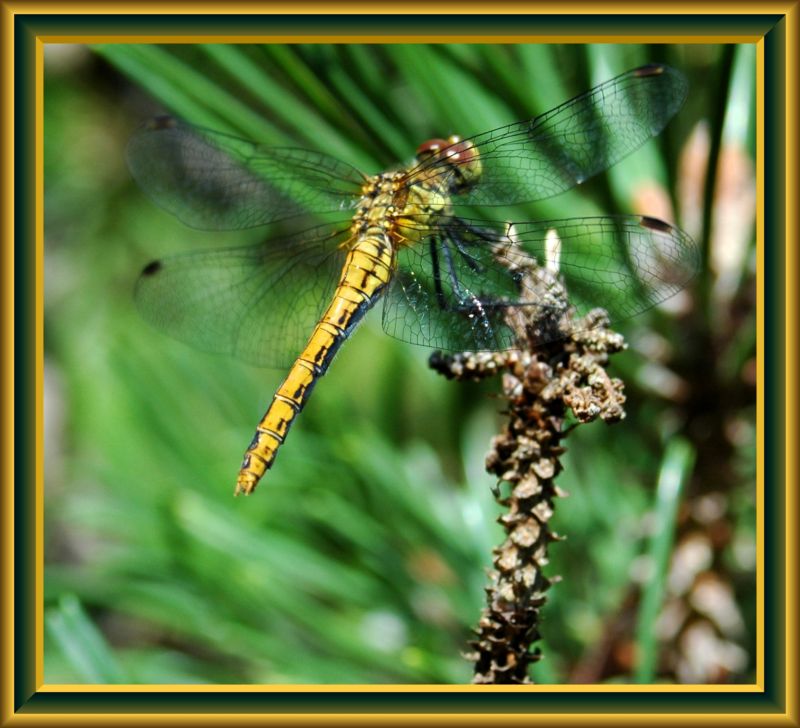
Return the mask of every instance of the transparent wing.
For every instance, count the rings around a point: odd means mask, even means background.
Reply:
[[[303,149],[266,147],[232,136],[186,125],[170,117],[160,117],[151,121],[134,134],[127,147],[127,161],[133,177],[152,200],[191,227],[211,230],[234,229],[254,227],[305,213],[341,211],[351,209],[357,200],[365,178],[358,170],[328,155]]]
[[[515,334],[507,322],[509,310],[527,306],[529,317],[552,315],[555,304],[542,299],[541,290],[530,289],[519,272],[521,266],[553,265],[557,254],[559,271],[565,282],[570,303],[580,317],[596,306],[605,309],[613,323],[636,315],[679,292],[697,272],[699,260],[696,244],[684,232],[656,219],[639,216],[618,216],[517,223],[501,230],[489,228],[479,221],[451,219],[420,244],[403,247],[399,252],[397,271],[384,300],[383,327],[388,334],[409,342],[451,351],[475,351],[511,348],[515,345]]]
[[[454,205],[489,205],[514,204],[548,198],[566,191],[618,162],[660,132],[682,105],[687,95],[688,85],[683,74],[667,66],[651,64],[624,73],[531,120],[519,122],[474,136],[469,139],[479,152],[482,169],[478,185],[452,198]],[[445,148],[440,154],[419,164],[409,175],[412,182],[439,173],[445,178],[454,173]]]
[[[494,237],[505,240],[502,235],[487,231],[470,230],[454,223],[450,226],[442,226],[427,238],[398,250],[396,270],[385,295],[382,321],[385,332],[394,337],[414,344],[452,351],[502,350],[514,346],[515,337],[505,318],[506,304],[519,298],[517,279],[509,269],[499,264],[493,256],[491,242]]]
[[[288,366],[299,354],[332,296],[346,255],[338,246],[350,236],[347,230],[331,233],[330,227],[322,226],[293,236],[259,245],[178,255],[152,262],[145,267],[137,283],[135,294],[136,305],[146,320],[167,334],[204,351],[229,354],[256,365],[281,367]]]

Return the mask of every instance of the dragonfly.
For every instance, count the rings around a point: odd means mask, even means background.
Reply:
[[[537,116],[466,138],[430,139],[418,147],[414,162],[371,176],[321,151],[266,146],[164,117],[153,119],[132,136],[126,152],[131,174],[151,200],[191,227],[208,230],[243,229],[283,222],[292,229],[256,245],[180,254],[147,263],[138,279],[134,298],[144,318],[169,335],[205,351],[225,353],[257,365],[289,368],[245,452],[234,493],[251,494],[273,462],[293,423],[339,349],[371,307],[383,300],[382,325],[387,334],[408,342],[447,351],[494,351],[518,346],[508,313],[521,307],[544,313],[547,306],[503,257],[509,238],[509,224],[465,216],[476,208],[519,204],[557,196],[614,165],[660,132],[681,107],[687,95],[687,81],[680,72],[665,65],[649,64],[626,72]],[[613,322],[636,315],[682,290],[698,269],[698,248],[686,232],[648,216],[624,215],[513,223],[514,255],[541,265],[555,232],[560,242],[559,271],[568,284],[572,306],[580,313],[602,304]]]

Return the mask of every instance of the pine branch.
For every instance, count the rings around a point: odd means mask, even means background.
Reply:
[[[508,403],[508,419],[501,433],[494,438],[485,468],[500,479],[494,495],[505,512],[498,519],[507,533],[504,542],[493,550],[493,568],[486,591],[487,599],[468,657],[476,663],[473,682],[481,684],[530,684],[529,666],[540,658],[539,650],[531,646],[540,639],[539,614],[553,580],[544,575],[549,543],[560,539],[549,527],[556,497],[563,495],[554,482],[562,468],[560,459],[565,451],[562,442],[574,428],[564,426],[570,410],[580,424],[599,418],[610,423],[624,418],[623,382],[607,375],[608,356],[625,348],[623,337],[609,329],[606,312],[596,308],[583,318],[575,318],[554,261],[535,267],[528,256],[513,256],[513,244],[497,257],[523,281],[526,290],[536,290],[543,305],[511,307],[507,320],[521,345],[518,350],[431,356],[430,366],[449,378],[463,381],[481,379],[501,373],[503,394]]]

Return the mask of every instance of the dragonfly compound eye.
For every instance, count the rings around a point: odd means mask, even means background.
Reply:
[[[450,145],[450,142],[446,139],[431,139],[419,145],[416,151],[417,160],[421,162],[430,158],[438,154],[441,150]]]
[[[446,186],[450,193],[461,193],[474,186],[479,180],[482,170],[479,151],[471,140],[463,140],[458,136],[454,135],[446,139],[432,139],[425,142],[418,147],[416,154],[418,162],[424,162],[435,158],[440,165],[450,167]]]

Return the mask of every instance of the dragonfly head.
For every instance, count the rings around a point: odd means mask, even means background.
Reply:
[[[446,139],[432,139],[425,142],[417,148],[416,155],[418,162],[424,163],[431,159],[440,162],[434,166],[440,171],[441,166],[447,167],[447,183],[450,192],[458,194],[465,191],[476,184],[480,177],[482,169],[479,152],[470,140],[463,140],[458,136],[454,135]]]

